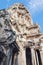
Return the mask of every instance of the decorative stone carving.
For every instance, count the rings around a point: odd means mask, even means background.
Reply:
[[[43,53],[42,55],[43,49],[43,35],[40,31],[40,28],[38,24],[33,24],[31,16],[27,9],[26,10],[25,6],[19,3],[17,3],[7,9],[5,10],[0,10],[0,50],[1,54],[0,58],[3,60],[0,60],[0,65],[6,65],[6,64],[9,65],[28,65],[28,63],[26,63],[26,52],[28,55],[29,53],[30,52],[27,53],[26,50],[26,48],[30,48],[31,52],[31,55],[29,56],[33,56],[32,57],[31,61],[32,59],[32,65],[40,65],[40,63],[37,63],[41,61],[39,60],[43,59]],[[39,53],[40,51],[41,59],[39,57]],[[43,65],[43,60],[41,64],[41,65]],[[38,53],[36,50],[40,50],[39,51]],[[35,51],[37,54],[35,56]],[[4,64],[5,60],[7,62]],[[12,61],[14,61],[13,64],[12,63]],[[11,58],[14,57],[14,59]],[[15,34],[16,32],[16,36]],[[7,60],[6,58],[7,56]]]
[[[0,65],[12,65],[13,63],[12,59],[13,61],[13,55],[16,53],[18,53],[18,49],[19,51],[18,46],[16,43],[16,36],[15,32],[13,32],[9,23],[10,21],[9,15],[7,11],[4,10],[0,11]],[[16,49],[15,51],[13,50]]]

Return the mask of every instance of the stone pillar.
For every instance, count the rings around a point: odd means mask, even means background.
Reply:
[[[40,53],[42,65],[43,65],[43,50],[41,50]]]
[[[32,65],[37,65],[35,53],[35,51],[32,47],[31,51],[32,61]]]
[[[36,59],[37,65],[39,65],[39,61],[37,51],[35,51]]]
[[[20,52],[19,52],[17,60],[18,60],[18,64],[16,65],[26,65],[26,54],[25,56],[26,52],[25,54],[26,50],[20,50]]]
[[[14,54],[13,65],[18,65],[18,59],[17,61],[18,54]]]

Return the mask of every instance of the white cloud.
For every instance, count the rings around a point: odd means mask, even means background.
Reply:
[[[28,1],[28,5],[26,6],[28,6],[30,11],[33,13],[35,13],[35,12],[40,10],[43,9],[43,0],[29,0],[31,1],[27,0]]]

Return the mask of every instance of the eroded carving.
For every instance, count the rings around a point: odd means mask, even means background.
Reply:
[[[16,36],[15,32],[12,31],[11,27],[9,21],[10,23],[10,20],[8,12],[5,10],[1,10],[0,13],[0,17],[1,15],[0,20],[0,65],[12,65],[13,63],[12,64],[13,60],[12,62],[13,58],[13,56],[16,52],[17,54],[19,49],[17,48],[19,48],[17,44],[16,43]]]

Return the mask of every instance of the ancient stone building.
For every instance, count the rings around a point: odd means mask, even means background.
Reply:
[[[17,55],[16,53],[14,56],[14,60],[13,65],[43,65],[43,35],[40,30],[40,28],[38,24],[34,24],[32,21],[32,20],[31,16],[29,12],[25,7],[25,6],[19,3],[18,3],[16,4],[15,4],[6,10],[9,14],[10,23],[9,21],[12,31],[13,29],[13,33],[15,30],[16,34],[16,42],[19,47],[19,51]],[[15,50],[15,49],[14,48],[14,50]]]
[[[13,33],[13,29],[12,31],[9,21],[10,23],[10,20],[8,12],[5,10],[0,10],[0,65],[13,65],[13,58],[16,52],[16,54],[18,54],[19,48],[16,42],[16,35],[14,31]],[[14,55],[13,56],[13,54],[14,54]]]
[[[43,35],[40,31],[40,28],[38,24],[34,24],[32,21],[31,16],[27,9],[26,10],[25,6],[19,3],[17,4],[16,4],[11,7],[7,10],[9,13],[10,14],[11,26],[14,32],[15,30],[16,32],[17,37],[16,41],[18,45],[20,48],[19,55],[18,53],[17,60],[17,65],[43,65]]]

